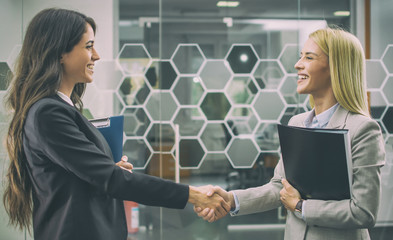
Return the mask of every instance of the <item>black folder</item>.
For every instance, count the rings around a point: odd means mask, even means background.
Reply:
[[[282,158],[286,177],[290,184],[300,192],[302,199],[340,200],[351,198],[352,168],[352,161],[349,135],[347,129],[325,129],[305,128],[286,126],[278,124],[278,129]]]
[[[124,120],[124,116],[120,115],[121,116],[112,116],[107,118],[103,118],[90,120],[91,123],[99,130],[106,140],[108,144],[111,149],[114,161],[117,162],[121,160],[123,148],[123,132]]]

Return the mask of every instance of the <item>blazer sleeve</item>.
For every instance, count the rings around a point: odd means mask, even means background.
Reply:
[[[335,228],[344,228],[348,229],[355,228],[368,228],[374,226],[376,221],[376,217],[378,210],[380,194],[380,169],[384,163],[385,155],[383,138],[378,124],[374,121],[370,119],[358,124],[358,128],[352,129],[351,140],[351,146],[353,166],[352,199],[348,200],[336,201],[307,200],[304,208],[305,220],[307,224]]]
[[[266,211],[274,209],[282,206],[280,199],[280,192],[283,186],[280,179],[285,178],[285,173],[283,164],[282,159],[280,159],[274,170],[274,175],[270,181],[266,184],[259,187],[251,188],[240,190],[235,190],[233,191],[236,195],[239,201],[239,211],[236,215],[243,215]],[[290,120],[289,125],[300,125],[303,117],[308,113],[303,113],[298,115],[293,116]]]
[[[266,184],[259,187],[250,188],[242,190],[236,190],[232,191],[236,194],[239,202],[239,212],[235,215],[242,215],[249,214],[266,211],[277,208],[282,205],[280,200],[280,191],[283,187],[281,181],[282,178],[285,177],[283,165],[281,159],[276,166],[274,171],[274,175],[270,182]]]
[[[26,121],[25,130],[25,137],[35,140],[28,140],[34,149],[38,149],[49,159],[62,168],[86,182],[92,185],[104,193],[118,199],[135,201],[147,205],[160,206],[172,208],[184,208],[188,200],[189,188],[185,185],[179,184],[166,180],[152,176],[136,173],[131,173],[122,169],[115,165],[111,157],[106,154],[91,141],[86,136],[79,128],[75,120],[77,112],[64,107],[58,104],[42,104],[34,110],[32,116],[32,121]]]

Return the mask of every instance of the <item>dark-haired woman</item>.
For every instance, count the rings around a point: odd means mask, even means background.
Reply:
[[[15,73],[7,101],[13,113],[7,137],[7,145],[10,161],[7,177],[7,182],[3,200],[11,223],[21,228],[30,227],[31,216],[33,220],[34,239],[38,240],[43,239],[86,239],[127,239],[127,231],[123,200],[129,200],[148,205],[182,209],[189,202],[197,206],[215,208],[217,216],[224,216],[230,208],[218,194],[211,198],[202,193],[205,189],[180,184],[143,174],[133,173],[115,165],[109,147],[102,136],[81,113],[82,107],[81,97],[87,84],[93,81],[94,63],[100,58],[94,47],[95,33],[95,25],[94,20],[78,12],[62,9],[46,9],[37,14],[29,24],[17,64]]]

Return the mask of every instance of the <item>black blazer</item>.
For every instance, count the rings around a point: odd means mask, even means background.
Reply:
[[[64,239],[125,240],[127,236],[127,229],[124,211],[123,200],[129,200],[148,205],[182,209],[188,201],[189,187],[149,175],[128,172],[115,165],[110,149],[102,135],[83,115],[56,95],[52,97],[39,100],[29,109],[24,127],[23,144],[24,151],[33,188],[33,226],[35,240],[60,240]]]

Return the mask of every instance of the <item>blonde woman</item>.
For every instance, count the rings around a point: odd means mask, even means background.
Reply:
[[[289,121],[289,125],[302,127],[348,129],[350,134],[353,169],[352,195],[351,199],[336,201],[330,201],[310,199],[306,200],[301,199],[299,192],[286,181],[282,161],[276,166],[274,175],[270,182],[263,186],[249,189],[227,192],[217,186],[210,193],[217,192],[231,203],[232,210],[230,215],[242,215],[270,210],[283,205],[289,210],[286,222],[285,239],[295,240],[300,239],[313,240],[334,239],[357,240],[370,239],[368,229],[374,226],[379,205],[380,187],[380,169],[384,164],[385,159],[384,142],[378,123],[371,119],[367,107],[365,72],[365,57],[360,43],[355,36],[345,31],[338,29],[326,28],[311,33],[302,50],[300,58],[295,65],[298,72],[297,92],[301,94],[310,94],[310,100],[313,110],[295,116]],[[206,220],[211,221],[217,220],[208,209],[195,208],[195,211]]]

